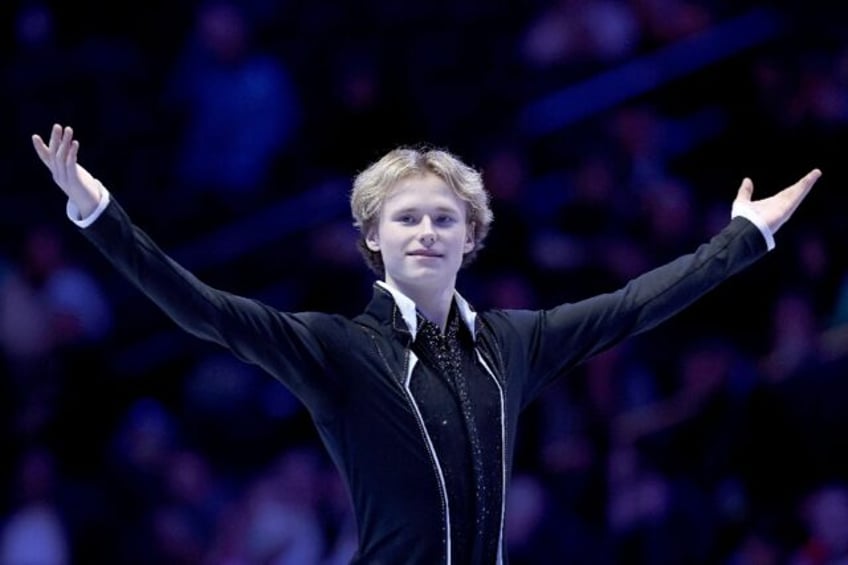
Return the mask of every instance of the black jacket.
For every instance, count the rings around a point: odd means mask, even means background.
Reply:
[[[360,544],[354,563],[423,564],[450,563],[451,525],[474,517],[453,515],[449,508],[443,466],[458,454],[437,452],[432,436],[432,423],[426,423],[410,382],[417,377],[417,358],[411,352],[412,333],[391,293],[377,284],[365,312],[353,319],[315,312],[285,313],[254,300],[213,289],[169,259],[142,231],[135,227],[114,199],[99,218],[82,233],[131,281],[187,332],[229,348],[237,357],[261,367],[289,388],[306,406],[325,445],[351,491]],[[494,507],[499,510],[498,562],[506,562],[503,534],[504,503],[520,412],[547,384],[595,354],[632,335],[654,327],[766,253],[766,244],[759,230],[745,218],[734,218],[724,230],[697,250],[636,278],[618,291],[540,311],[499,310],[475,313],[457,296],[457,301],[471,335],[479,370],[489,381],[481,383],[479,405],[488,408],[491,457],[485,460],[500,483],[492,492]]]

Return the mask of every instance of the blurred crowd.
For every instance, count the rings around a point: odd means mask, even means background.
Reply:
[[[346,491],[299,403],[273,379],[218,349],[184,335],[103,261],[65,218],[64,201],[33,153],[28,139],[56,122],[73,125],[82,145],[80,158],[156,241],[208,283],[290,310],[320,310],[355,315],[367,301],[373,279],[358,255],[346,201],[353,175],[396,145],[425,143],[448,148],[482,171],[494,201],[494,230],[477,261],[460,275],[459,290],[478,308],[540,308],[615,289],[639,273],[692,249],[723,227],[742,177],[753,178],[756,198],[771,194],[818,166],[825,177],[777,237],[777,250],[666,324],[603,353],[549,388],[524,414],[508,505],[507,540],[512,564],[581,563],[663,564],[698,563],[814,565],[848,563],[848,266],[845,261],[845,142],[848,131],[848,9],[772,1],[767,8],[781,23],[779,36],[657,86],[550,133],[525,132],[518,116],[545,95],[712,31],[760,5],[716,0],[432,0],[428,2],[185,1],[109,5],[20,0],[3,5],[0,168],[5,182],[0,267],[0,565],[94,563],[347,564],[357,545]]]

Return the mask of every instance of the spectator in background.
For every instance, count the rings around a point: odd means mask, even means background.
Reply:
[[[634,0],[627,3],[632,6],[636,16],[645,35],[644,41],[649,46],[662,45],[691,36],[707,28],[715,19],[714,11],[717,3],[710,3],[685,0]]]
[[[526,31],[521,47],[523,57],[527,64],[534,68],[544,68],[581,63],[606,63],[618,60],[633,52],[639,46],[642,32],[630,3],[606,0],[588,2],[584,0],[559,0],[543,4],[543,10],[534,17]]]
[[[48,111],[70,116],[74,114],[71,100],[61,95],[61,89],[73,79],[71,60],[68,54],[61,49],[56,36],[55,17],[53,10],[47,2],[23,2],[14,15],[12,57],[4,73],[4,87],[1,95],[6,102],[3,109],[9,113],[5,116],[16,131],[25,132],[31,123],[38,120]]]
[[[223,513],[218,539],[212,551],[213,562],[236,565],[244,563],[272,563],[279,565],[318,564],[324,553],[325,541],[317,511],[320,493],[322,472],[319,455],[310,449],[293,449],[283,453],[275,465],[251,484],[242,498]]]
[[[789,561],[790,565],[843,565],[848,562],[848,488],[843,484],[830,483],[822,485],[806,496],[800,512],[805,528],[805,537],[801,546],[794,552]]]
[[[208,461],[201,454],[188,450],[177,450],[167,460],[165,467],[166,498],[158,503],[151,511],[151,536],[156,563],[189,564],[202,562],[213,541],[215,522],[221,513],[224,502],[222,491]]]
[[[330,168],[337,174],[346,174],[373,157],[375,148],[396,144],[397,140],[415,136],[410,117],[415,113],[404,107],[401,86],[386,73],[387,59],[399,53],[388,54],[379,44],[349,39],[341,49],[316,46],[317,53],[311,51],[310,59],[319,54],[324,56],[330,72],[314,79],[320,81],[314,94],[304,101],[307,111],[310,130],[330,131],[333,135],[321,135],[299,140],[298,145],[303,143],[311,146],[310,154],[319,170]],[[344,33],[340,30],[310,29],[315,35]],[[319,9],[323,12],[327,7],[322,5]]]
[[[807,367],[820,363],[820,340],[821,325],[814,310],[812,300],[803,293],[792,291],[784,291],[777,299],[774,308],[771,340],[768,353],[761,361],[760,368],[763,377],[772,382],[778,382],[797,374]]]
[[[523,189],[526,185],[529,165],[525,154],[516,141],[503,139],[497,141],[485,150],[482,157],[482,174],[486,181],[488,190],[492,196],[491,206],[499,228],[489,236],[490,249],[503,251],[485,254],[478,259],[469,273],[474,301],[482,308],[532,308],[538,304],[538,298],[531,282],[535,269],[531,248],[530,213],[523,198]],[[505,268],[502,253],[510,253],[509,267]]]
[[[50,226],[38,226],[30,231],[25,242],[25,276],[35,290],[39,291],[49,313],[53,337],[52,342],[61,346],[72,346],[101,341],[107,337],[112,328],[113,318],[111,307],[100,284],[91,273],[78,262],[72,259],[57,230]]]
[[[0,519],[0,562],[4,565],[66,565],[71,563],[71,542],[58,499],[59,478],[54,455],[44,448],[31,448],[23,454],[16,466],[15,487],[11,493],[15,501],[11,514]]]
[[[177,150],[176,179],[183,204],[193,216],[203,202],[212,205],[212,209],[203,209],[203,215],[209,217],[211,212],[221,214],[229,210],[246,210],[262,198],[275,159],[288,149],[301,120],[298,93],[287,68],[279,59],[263,51],[253,42],[252,27],[238,3],[225,0],[214,0],[199,3],[195,17],[194,32],[172,71],[165,101],[185,128]]]
[[[745,533],[741,540],[729,553],[726,563],[730,565],[777,565],[785,563],[786,558],[785,551],[780,542],[774,534],[755,529]]]
[[[86,268],[72,258],[56,230],[51,225],[32,226],[24,238],[20,264],[12,268],[0,283],[0,346],[8,364],[17,402],[17,431],[28,436],[42,433],[53,420],[66,388],[65,378],[91,347],[104,342],[111,333],[114,313],[98,281]]]
[[[45,358],[58,348],[80,346],[105,340],[112,328],[112,310],[99,283],[87,269],[70,257],[70,253],[53,227],[43,225],[30,228],[23,243],[20,268],[8,275],[0,289],[0,343],[6,351],[7,356],[24,371],[26,366]]]
[[[112,502],[116,507],[122,524],[114,531],[122,554],[120,560],[128,560],[142,555],[151,563],[157,549],[150,544],[152,535],[150,520],[151,509],[158,508],[166,497],[169,465],[179,450],[183,432],[177,417],[158,401],[151,398],[142,398],[133,403],[123,415],[112,438],[109,473],[113,480],[110,486],[115,489]]]

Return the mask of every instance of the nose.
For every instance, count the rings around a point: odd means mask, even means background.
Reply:
[[[436,242],[436,234],[433,228],[432,222],[428,216],[424,216],[420,224],[419,239],[423,246],[430,247]]]

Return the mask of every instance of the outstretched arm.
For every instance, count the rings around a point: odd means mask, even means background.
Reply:
[[[717,235],[691,253],[635,278],[620,290],[600,295],[572,304],[566,304],[544,311],[510,311],[503,315],[526,341],[519,342],[514,355],[520,359],[530,352],[528,377],[524,398],[528,403],[551,381],[585,360],[631,336],[650,329],[684,309],[728,278],[741,271],[766,253],[771,246],[770,238],[795,211],[821,174],[817,168],[798,181],[770,197],[755,201],[751,201],[753,186],[749,178],[744,180],[734,202],[734,216],[739,216]]]
[[[263,368],[286,385],[312,409],[330,402],[340,389],[323,368],[327,365],[321,337],[329,333],[326,328],[337,321],[333,317],[310,313],[283,313],[261,302],[213,288],[200,280],[165,254],[143,230],[134,225],[116,200],[110,199],[108,189],[77,163],[78,142],[74,140],[72,128],[53,125],[47,145],[37,134],[31,137],[38,156],[51,172],[55,182],[78,210],[82,220],[97,218],[89,229],[81,230],[82,235],[104,254],[114,267],[164,311],[171,319],[190,334],[228,348],[238,357]]]
[[[77,163],[77,157],[79,146],[79,142],[73,138],[73,131],[71,127],[63,127],[58,124],[54,124],[47,145],[39,135],[33,135],[32,139],[35,150],[41,160],[50,171],[54,181],[68,197],[71,202],[76,206],[83,218],[87,217],[97,208],[102,196],[102,184],[85,169]]]

